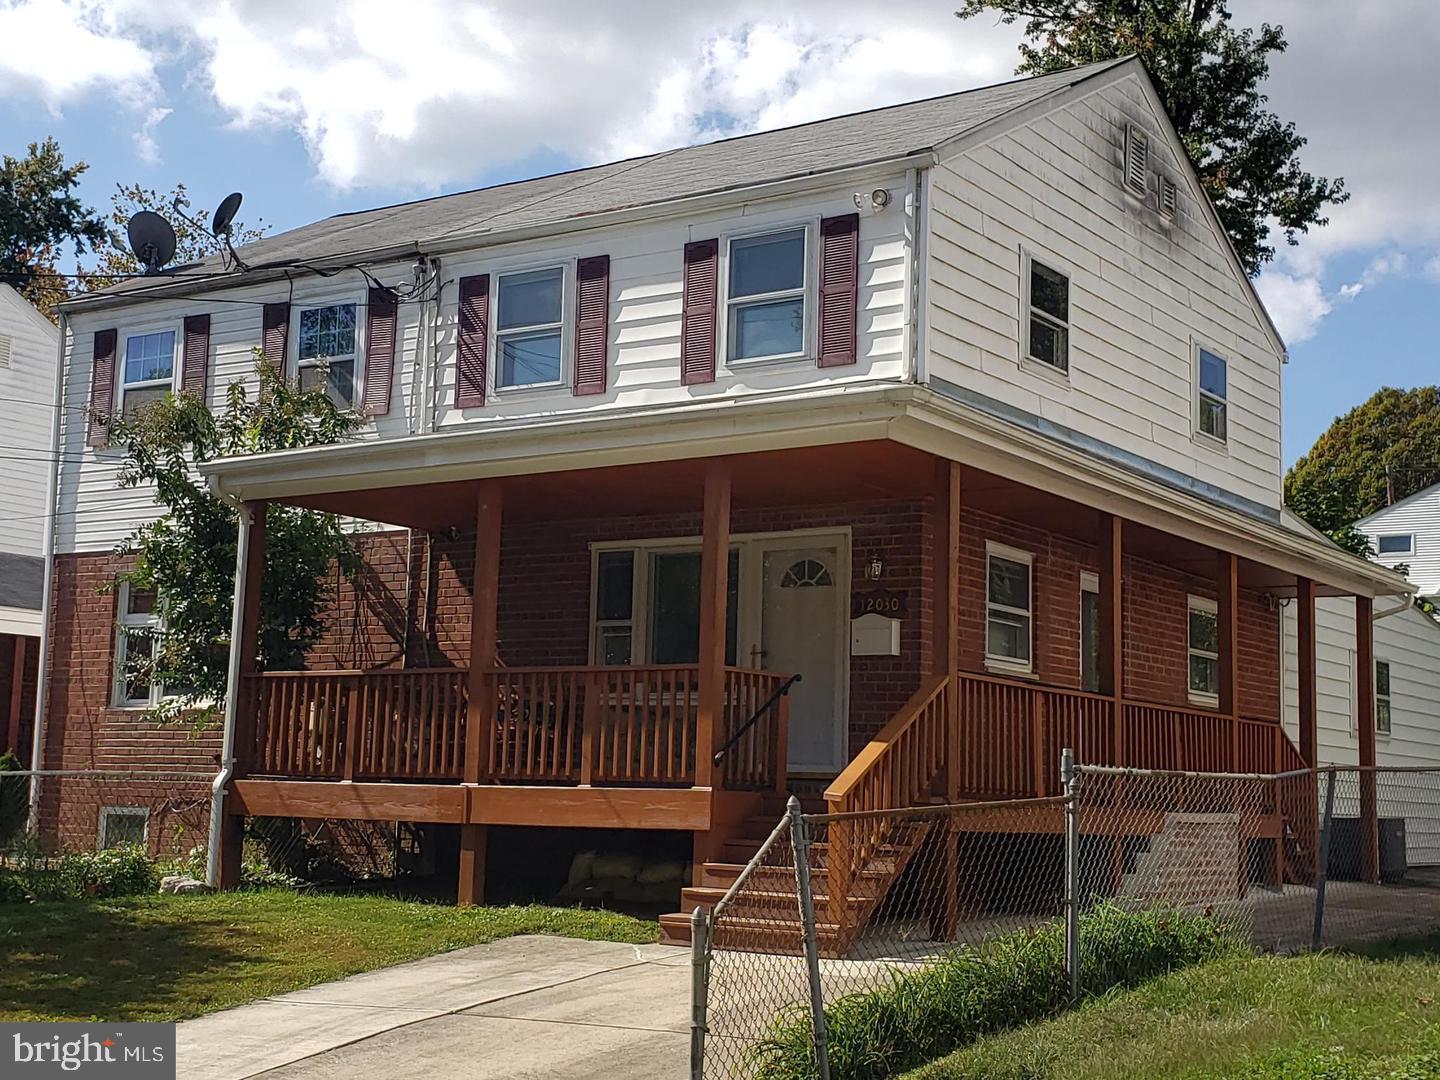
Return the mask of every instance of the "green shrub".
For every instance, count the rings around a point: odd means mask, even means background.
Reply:
[[[29,802],[29,778],[7,774],[20,772],[20,763],[13,752],[6,750],[0,757],[0,851],[8,850],[14,840],[22,834],[28,818]]]
[[[1062,1011],[1069,1003],[1068,979],[1064,970],[1064,925],[1057,920],[1038,929],[1004,934],[974,948],[961,948],[920,969],[894,968],[886,985],[837,1000],[826,1009],[828,1046],[832,1080],[881,1080],[945,1055],[985,1035],[1042,1019]],[[1130,912],[1113,905],[1103,905],[1082,917],[1082,993],[1096,995],[1118,986],[1132,986],[1172,970],[1245,951],[1243,941],[1215,919],[1166,911]],[[808,1010],[796,1007],[783,1014],[757,1052],[757,1075],[764,1080],[808,1080],[815,1076]]]
[[[69,852],[60,857],[57,867],[58,889],[63,896],[71,898],[100,898],[138,894],[152,891],[157,883],[154,867],[143,849],[137,845],[126,844],[96,852]]]
[[[307,885],[301,879],[283,871],[274,869],[262,859],[248,859],[241,866],[241,889],[298,889]]]

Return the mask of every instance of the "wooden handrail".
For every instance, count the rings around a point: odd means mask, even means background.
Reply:
[[[869,775],[884,759],[898,740],[912,727],[939,695],[945,691],[951,679],[942,673],[933,677],[916,691],[907,702],[855,757],[825,791],[824,797],[832,812],[846,812],[836,807],[846,804]]]

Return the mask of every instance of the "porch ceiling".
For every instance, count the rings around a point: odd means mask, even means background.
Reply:
[[[927,453],[893,441],[870,441],[742,454],[732,457],[733,505],[737,508],[768,508],[928,497],[936,491],[935,459]],[[702,510],[706,459],[691,459],[545,473],[503,479],[506,521],[559,521]],[[295,496],[288,503],[403,527],[437,530],[474,524],[478,481],[453,482]]]

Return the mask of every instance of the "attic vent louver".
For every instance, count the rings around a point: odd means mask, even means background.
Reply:
[[[12,349],[12,339],[6,335],[0,335],[0,368],[9,368],[11,365]]]
[[[1177,212],[1178,198],[1177,186],[1174,181],[1168,178],[1162,178],[1160,183],[1159,200],[1159,209],[1162,216],[1168,220],[1174,220]]]
[[[1125,186],[1133,193],[1143,198],[1148,193],[1148,137],[1144,132],[1133,126],[1128,126],[1126,130],[1125,149]]]

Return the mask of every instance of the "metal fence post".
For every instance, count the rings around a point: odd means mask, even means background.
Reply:
[[[692,913],[690,922],[691,932],[691,991],[692,1001],[690,1063],[690,1080],[703,1080],[705,1039],[708,1004],[708,983],[709,927],[705,912],[698,905]]]
[[[818,1080],[830,1080],[826,1026],[819,962],[816,922],[809,861],[809,840],[805,822],[798,799],[792,796],[787,802],[787,815],[790,822],[800,916],[803,928],[803,938],[808,977],[813,1040]],[[831,823],[832,830],[839,823]]]
[[[1320,830],[1318,860],[1316,871],[1316,897],[1312,935],[1312,951],[1318,951],[1322,945],[1326,895],[1328,880],[1328,866],[1334,808],[1336,780],[1336,769],[1328,770],[1327,779],[1325,807]]]
[[[1080,993],[1081,960],[1080,949],[1079,852],[1079,831],[1077,798],[1079,774],[1076,770],[1073,751],[1067,748],[1062,751],[1061,776],[1065,799],[1065,856],[1064,879],[1065,961],[1069,982],[1069,990],[1072,1003],[1078,1001]]]

